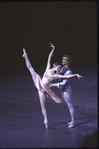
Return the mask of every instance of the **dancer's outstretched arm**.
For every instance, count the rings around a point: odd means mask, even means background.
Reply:
[[[62,75],[57,75],[56,74],[55,79],[57,78],[70,78],[76,76],[79,78],[77,79],[84,78],[78,74],[71,74],[69,75],[64,76]],[[65,83],[66,83],[66,80],[64,79],[63,82],[54,83],[50,83],[49,86],[50,87],[51,87],[55,86],[59,88],[63,88]]]
[[[48,44],[51,45],[49,46],[53,48],[48,57],[47,65],[46,70],[50,69],[51,65],[51,63],[50,65],[51,60],[55,47],[52,43]]]
[[[59,75],[55,74],[55,77],[58,78],[69,78],[77,76],[79,78],[77,79],[83,78],[81,75],[77,74],[72,74],[64,76],[65,75]]]

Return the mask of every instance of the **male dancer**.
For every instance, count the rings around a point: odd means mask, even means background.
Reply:
[[[50,86],[50,87],[55,86],[59,88],[60,88],[62,96],[64,100],[67,104],[70,112],[71,118],[71,122],[67,124],[69,125],[68,128],[71,128],[75,126],[76,124],[76,122],[74,112],[75,112],[74,109],[73,105],[71,101],[71,91],[72,93],[71,87],[69,83],[69,79],[58,79],[58,83],[52,83]],[[70,64],[71,60],[70,56],[66,55],[64,55],[62,59],[62,63],[63,67],[61,67],[59,72],[57,73],[63,75],[67,75],[72,74],[72,72],[70,68],[67,66]]]

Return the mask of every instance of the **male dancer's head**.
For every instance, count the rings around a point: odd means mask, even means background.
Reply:
[[[69,65],[70,65],[71,61],[71,57],[68,55],[63,55],[62,61],[63,69],[62,67],[61,72],[64,72]],[[61,66],[58,62],[57,62],[53,64],[53,67],[57,73],[60,69],[61,67]]]
[[[68,68],[68,66],[71,62],[71,57],[68,55],[63,55],[62,61],[62,65],[65,66],[67,66]]]

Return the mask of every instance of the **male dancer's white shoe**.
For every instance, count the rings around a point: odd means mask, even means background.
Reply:
[[[77,123],[78,122],[74,121],[67,124],[69,125],[68,128],[70,128],[74,127]]]
[[[48,129],[48,121],[44,120],[45,127]]]
[[[70,122],[67,124],[70,125],[72,123]]]

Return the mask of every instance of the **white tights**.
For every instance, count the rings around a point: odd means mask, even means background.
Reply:
[[[67,104],[70,112],[71,118],[71,122],[74,122],[75,120],[75,115],[74,117],[75,113],[74,108],[72,103],[71,100],[71,90],[70,86],[64,91],[61,90],[61,93],[64,100]]]

